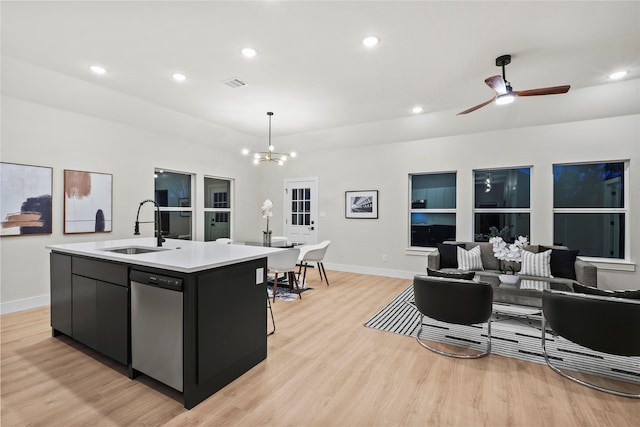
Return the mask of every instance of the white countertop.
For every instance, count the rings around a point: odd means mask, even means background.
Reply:
[[[235,244],[229,244],[171,239],[166,239],[162,248],[167,250],[131,255],[105,251],[105,249],[114,248],[133,247],[156,248],[157,240],[153,237],[138,238],[52,245],[45,246],[49,249],[59,252],[96,258],[100,259],[169,270],[187,273],[195,272],[265,257],[271,254],[281,252],[287,249]]]

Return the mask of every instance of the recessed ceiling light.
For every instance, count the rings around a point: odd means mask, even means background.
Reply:
[[[615,72],[609,75],[609,79],[615,80],[620,79],[627,75],[629,73],[626,71],[617,71],[619,72]]]
[[[379,42],[379,38],[375,36],[367,36],[369,37],[365,37],[362,41],[363,45],[367,47],[372,47],[376,46]]]
[[[90,66],[91,71],[97,74],[104,74],[106,73],[106,69],[101,66],[95,65],[91,65],[93,66]]]
[[[415,114],[419,114],[423,112],[424,110],[422,106],[415,106],[412,108],[412,112]]]
[[[182,74],[178,73],[173,73],[175,74],[172,74],[173,79],[177,81],[184,81],[186,80],[186,76]]]
[[[243,48],[241,51],[242,55],[248,58],[254,57],[257,55],[257,51],[255,49],[251,48]]]

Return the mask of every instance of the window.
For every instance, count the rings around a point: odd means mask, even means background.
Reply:
[[[192,179],[192,175],[178,172],[169,172],[161,170],[156,170],[155,175],[155,200],[160,207],[162,221],[162,232],[163,236],[170,238],[190,240],[192,237],[192,197],[191,193]]]
[[[629,165],[624,162],[603,163],[561,164],[553,166],[554,234],[554,244],[561,244],[580,251],[580,256],[625,259],[625,235],[627,216],[625,190],[625,177]]]
[[[231,193],[232,181],[227,179],[206,177],[204,179],[204,197],[205,201],[204,218],[205,241],[212,241],[221,238],[231,238]]]
[[[410,191],[410,247],[433,247],[446,240],[455,240],[456,236],[456,172],[448,173],[414,174],[409,175]]]
[[[291,207],[291,225],[304,225],[306,226],[311,225],[311,188],[292,188]]]
[[[530,180],[531,168],[525,168],[480,170],[474,170],[474,240],[478,242],[487,242],[490,237],[499,236],[508,242],[512,242],[519,236],[530,236]]]

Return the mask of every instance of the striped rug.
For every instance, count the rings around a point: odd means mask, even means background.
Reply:
[[[492,318],[492,353],[537,363],[545,364],[541,343],[541,309],[500,304],[494,304],[494,314]],[[640,385],[640,357],[622,357],[599,352],[580,346],[561,337],[555,337],[547,332],[547,351],[556,365],[564,369],[587,373]],[[420,324],[420,314],[413,303],[413,288],[411,284],[380,311],[365,323],[366,327],[408,336],[416,337]],[[464,326],[445,323],[425,317],[421,338],[476,350],[484,350],[487,334],[487,325]]]

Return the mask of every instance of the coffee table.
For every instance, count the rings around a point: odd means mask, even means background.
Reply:
[[[493,297],[494,303],[499,303],[530,307],[539,309],[542,308],[542,293],[543,289],[551,289],[563,291],[573,292],[573,283],[579,283],[574,281],[568,282],[564,279],[561,281],[551,278],[529,279],[522,278],[514,285],[501,283],[498,277],[490,276],[484,276],[480,277],[476,276],[474,280],[486,282],[491,284],[493,288]]]

